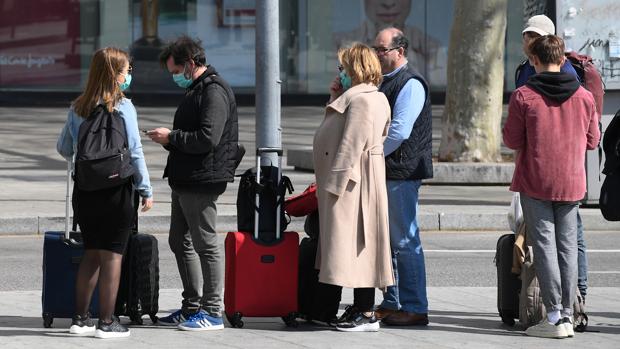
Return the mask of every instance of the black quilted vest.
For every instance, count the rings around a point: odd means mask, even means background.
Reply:
[[[403,69],[393,76],[384,78],[379,90],[385,94],[389,102],[390,106],[393,110],[398,95],[401,90],[408,81],[413,78],[418,80],[423,86],[426,92],[425,104],[419,116],[414,124],[411,134],[396,150],[386,157],[386,175],[388,180],[419,180],[433,177],[432,154],[432,118],[431,111],[430,90],[427,83],[422,76],[410,67]]]

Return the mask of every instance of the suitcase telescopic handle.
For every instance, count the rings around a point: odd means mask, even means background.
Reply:
[[[65,243],[71,246],[81,246],[81,243],[70,237],[70,225],[69,223],[71,206],[70,208],[71,198],[71,174],[73,167],[73,163],[71,159],[67,161],[66,189],[65,206],[65,220],[64,243]],[[77,225],[74,217],[73,229],[76,231]]]
[[[277,153],[278,157],[282,157],[283,153],[283,149],[282,148],[270,147],[261,147],[256,149],[256,156],[259,157],[263,154],[270,153]]]
[[[67,163],[66,187],[65,208],[65,240],[69,240],[70,236],[69,220],[70,212],[70,190],[71,178],[72,162],[70,159]]]
[[[256,180],[257,184],[260,184],[261,163],[261,155],[268,153],[276,153],[278,156],[278,174],[277,181],[276,185],[279,185],[281,180],[281,165],[283,152],[282,148],[268,147],[262,147],[256,149]],[[260,195],[257,191],[255,199],[255,203],[256,207],[254,221],[254,239],[258,241],[259,239],[259,221],[260,199]],[[276,198],[277,205],[276,210],[276,223],[275,230],[276,240],[280,239],[280,224],[281,217],[280,212],[281,198],[277,197]]]

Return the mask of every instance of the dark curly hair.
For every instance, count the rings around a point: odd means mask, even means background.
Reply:
[[[178,38],[174,41],[165,46],[160,54],[159,59],[160,64],[164,69],[169,58],[172,57],[175,65],[182,65],[191,60],[198,66],[207,66],[206,56],[203,48],[201,45],[201,40],[197,39],[193,39],[189,36],[183,35]]]

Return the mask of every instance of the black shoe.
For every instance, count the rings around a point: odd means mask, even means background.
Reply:
[[[72,334],[83,334],[88,333],[95,332],[96,328],[94,323],[90,317],[90,314],[85,315],[87,316],[75,315],[72,319],[72,323],[69,332]]]
[[[125,326],[120,323],[118,318],[114,316],[112,319],[112,322],[108,323],[103,322],[101,319],[99,320],[96,332],[95,337],[104,339],[111,338],[122,338],[130,336],[130,330]]]
[[[351,332],[376,332],[379,330],[380,326],[378,321],[374,315],[374,313],[370,313],[373,315],[367,316],[363,312],[358,312],[351,315],[348,321],[340,322],[336,325],[336,329],[340,331]]]
[[[351,316],[357,313],[358,313],[357,308],[352,305],[349,305],[345,307],[345,310],[343,314],[339,317],[337,322],[339,323],[348,321]]]

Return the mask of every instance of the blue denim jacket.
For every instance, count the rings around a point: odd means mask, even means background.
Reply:
[[[152,189],[148,172],[142,148],[138,126],[136,110],[132,103],[129,99],[123,98],[121,102],[114,108],[119,112],[125,123],[128,139],[128,144],[131,154],[131,163],[137,170],[134,176],[135,187],[139,192],[141,197],[147,198],[152,197]],[[76,114],[72,107],[69,109],[67,120],[62,130],[57,142],[57,151],[68,160],[71,160],[77,149],[77,140],[80,126],[84,119]]]

